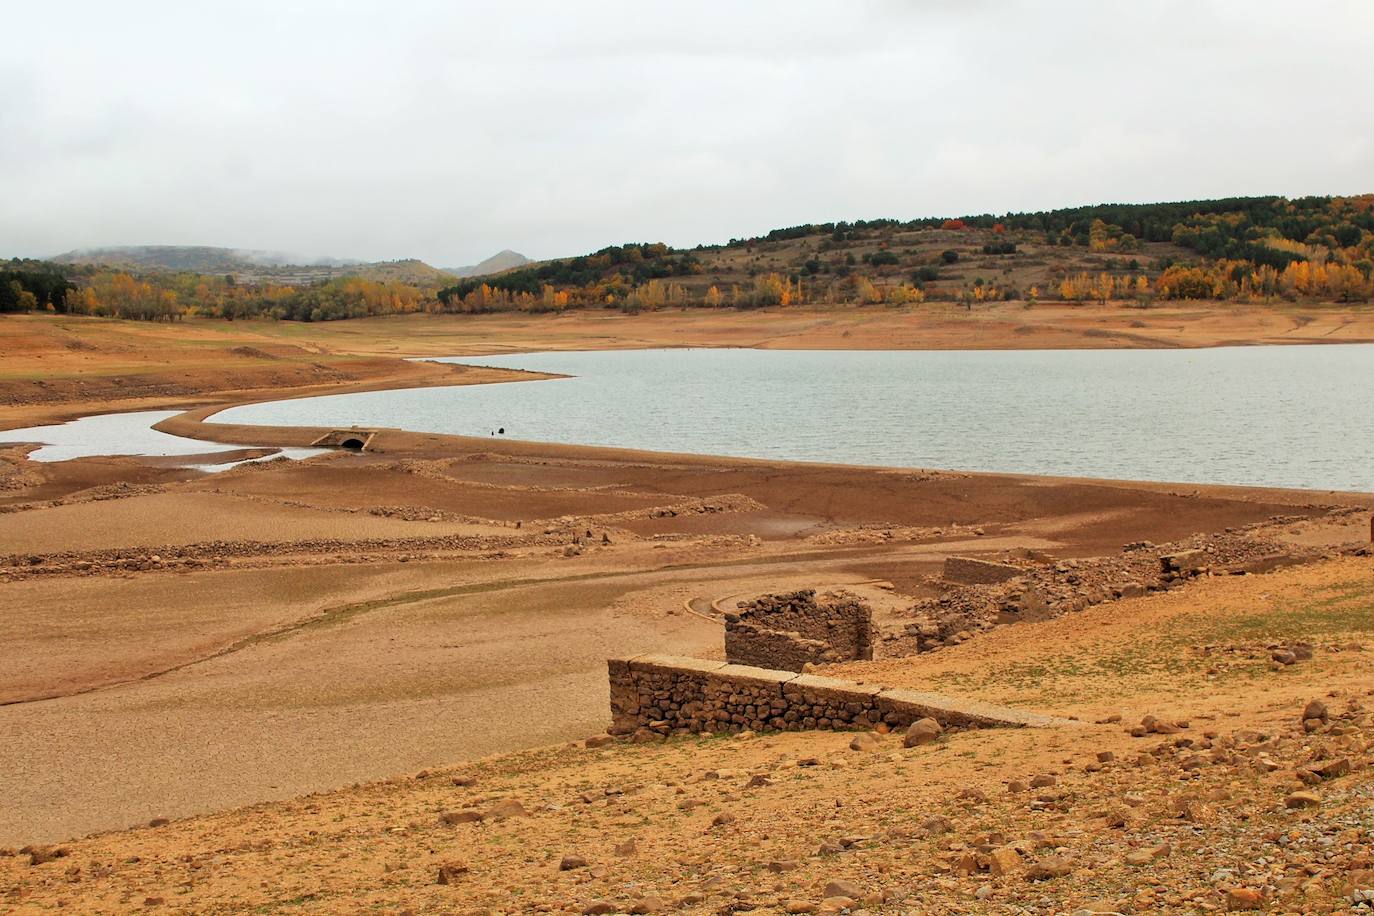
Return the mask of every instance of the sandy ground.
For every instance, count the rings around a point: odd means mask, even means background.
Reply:
[[[578,736],[605,725],[607,656],[652,651],[720,655],[720,625],[685,609],[776,590],[886,580],[908,601],[926,594],[944,556],[1034,550],[1050,556],[1096,555],[1140,538],[1160,542],[1282,515],[1319,514],[1333,497],[1280,491],[1167,486],[692,458],[382,432],[373,452],[253,465],[215,476],[160,468],[123,489],[108,482],[143,474],[141,461],[125,458],[33,465],[6,452],[15,474],[0,525],[0,656],[0,759],[12,803],[0,810],[0,843],[52,840],[163,816],[192,814]]]
[[[147,906],[189,911],[436,912],[803,912],[938,913],[1055,912],[1140,913],[1251,909],[1317,913],[1348,912],[1353,894],[1371,886],[1374,826],[1368,819],[1374,745],[1374,676],[1363,651],[1374,628],[1374,565],[1364,557],[1265,575],[1205,580],[1180,591],[1105,605],[1055,621],[1009,627],[946,652],[884,664],[882,679],[960,684],[977,695],[1043,708],[1043,701],[1084,718],[1079,729],[963,731],[908,750],[898,736],[877,735],[873,751],[852,751],[848,734],[808,733],[583,747],[580,742],[417,771],[415,775],[62,844],[63,857],[35,866],[24,856],[0,857],[0,876],[15,912],[44,912],[61,905],[106,913]],[[1267,642],[1296,639],[1315,643],[1314,659],[1287,668],[1268,662]],[[1183,724],[1174,735],[1129,736],[1123,728],[1148,714]],[[1307,734],[1300,717],[1311,699],[1323,699],[1331,716]],[[1351,766],[1308,787],[1294,775],[1334,761]],[[226,740],[238,738],[238,696],[225,703]],[[294,760],[310,743],[296,738],[278,751]],[[1311,791],[1314,807],[1289,807],[1297,791]],[[466,811],[477,820],[446,825],[440,815]],[[512,800],[521,806],[513,818],[490,813]],[[260,760],[235,756],[237,768],[261,766]]]
[[[912,884],[940,888],[939,907],[966,908],[988,876],[926,870],[952,850],[929,837],[841,860],[814,847],[842,833],[879,835],[946,811],[965,842],[1000,823],[1025,835],[1059,829],[1021,802],[977,812],[951,802],[970,783],[1002,794],[1002,781],[1048,768],[1076,772],[1096,749],[1134,747],[1118,727],[1093,727],[1076,736],[1011,733],[954,736],[934,748],[851,758],[845,735],[800,735],[589,750],[561,745],[607,724],[606,657],[648,651],[720,656],[720,624],[698,612],[769,591],[887,581],[894,604],[931,594],[931,580],[948,554],[1092,557],[1141,539],[1162,542],[1282,516],[1319,517],[1332,505],[1374,506],[1373,496],[795,464],[467,439],[381,430],[365,453],[271,462],[212,476],[129,457],[29,463],[21,446],[0,451],[0,846],[56,842],[172,816],[174,826],[83,840],[53,864],[0,855],[0,886],[14,908],[123,911],[150,900],[199,912],[250,909],[581,910],[596,899],[650,894],[718,912],[747,892],[765,913],[822,897],[826,880],[858,876],[897,907]],[[255,445],[305,445],[324,430],[233,427],[204,422],[224,403],[370,387],[464,383],[525,376],[401,361],[388,354],[536,347],[737,344],[776,346],[948,345],[1179,345],[1361,338],[1367,314],[1333,309],[1297,323],[1282,310],[1001,309],[967,315],[890,312],[382,319],[317,326],[192,322],[166,327],[41,317],[0,320],[0,424],[14,426],[113,409],[204,404],[162,425],[177,434]],[[1112,603],[1064,620],[1005,628],[931,657],[878,663],[856,675],[1093,718],[1171,710],[1235,728],[1292,726],[1293,704],[1314,690],[1374,688],[1356,653],[1325,652],[1295,669],[1268,671],[1264,642],[1302,637],[1337,647],[1369,630],[1368,560],[1348,559],[1267,576],[1209,581],[1158,597]],[[537,817],[438,830],[439,809],[521,796]],[[1147,770],[1085,774],[1080,794],[1104,804],[1127,790],[1162,793],[1171,776]],[[1368,514],[1328,523],[1280,525],[1276,535],[1318,547],[1367,537]],[[1112,883],[1115,842],[1145,844],[1152,834],[1065,845]],[[1273,784],[1226,839],[1240,843],[1272,814]],[[458,889],[433,884],[439,863],[461,858],[474,877]],[[1148,340],[1088,332],[1137,322],[1157,322]],[[737,774],[767,772],[784,791],[752,793]],[[480,788],[453,786],[448,769],[469,760]],[[345,787],[423,768],[445,777]],[[1022,886],[997,880],[988,901],[1021,900]],[[562,851],[596,860],[590,868],[556,871]],[[585,803],[579,793],[608,786],[626,790]],[[721,831],[710,818],[728,809],[740,826]],[[1088,899],[1073,878],[1055,899]],[[620,857],[609,850],[631,838],[641,851]],[[703,811],[683,812],[683,795],[704,800]],[[1274,754],[1314,753],[1285,743]]]

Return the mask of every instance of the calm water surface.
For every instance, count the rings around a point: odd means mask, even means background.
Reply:
[[[221,444],[171,435],[150,427],[182,412],[175,410],[141,411],[91,416],[60,424],[0,431],[0,443],[41,442],[43,446],[29,453],[29,459],[42,462],[64,461],[84,457],[105,455],[158,456],[194,456],[241,450],[247,446]],[[296,459],[322,453],[323,449],[301,448],[284,448],[260,459],[246,459],[240,462],[208,463],[187,463],[183,465],[212,473],[228,469],[238,464],[284,456]]]
[[[498,428],[517,439],[763,458],[1096,477],[1374,491],[1374,347],[1365,345],[1224,348],[1201,350],[1029,351],[780,351],[737,349],[680,349],[551,353],[449,358],[450,362],[550,371],[574,378],[468,387],[362,393],[243,406],[215,415],[215,422],[316,426],[381,425],[430,432],[485,436]]]

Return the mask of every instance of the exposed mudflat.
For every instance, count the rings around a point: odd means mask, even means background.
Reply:
[[[1233,884],[1298,910],[1331,911],[1368,863],[1369,718],[1358,706],[1374,684],[1356,643],[1368,643],[1373,573],[1368,557],[1347,557],[1261,576],[1209,577],[1152,597],[1114,601],[1047,622],[1001,627],[928,655],[837,670],[851,679],[921,686],[1094,720],[1157,714],[1192,720],[1181,736],[1129,737],[1118,722],[1067,732],[959,733],[918,749],[879,735],[876,753],[848,751],[850,736],[822,733],[584,748],[566,742],[602,731],[608,720],[605,658],[648,651],[720,657],[720,610],[764,592],[852,585],[890,614],[938,592],[940,563],[951,554],[1052,562],[1258,524],[1268,538],[1334,554],[1369,537],[1368,495],[775,463],[444,437],[382,429],[364,453],[267,462],[212,475],[131,457],[31,463],[20,446],[0,450],[0,847],[60,843],[64,857],[0,856],[4,907],[122,911],[148,903],[208,912],[311,904],[323,909],[626,911],[644,898],[691,910],[809,911],[843,879],[870,910],[964,911],[1048,898],[1043,910],[1102,901],[1117,912],[1225,907]],[[8,319],[0,423],[12,427],[114,409],[202,404],[164,425],[168,432],[254,446],[307,445],[321,430],[206,425],[217,403],[378,385],[463,383],[511,377],[405,362],[383,353],[450,352],[498,330],[573,347],[704,339],[703,317],[635,324],[577,315],[569,319],[363,322],[327,329],[216,326],[138,327],[86,319]],[[712,341],[807,345],[839,333],[831,317],[729,316]],[[1348,756],[1353,772],[1322,786],[1319,809],[1285,808],[1301,767]],[[530,816],[440,826],[439,813],[519,798]],[[1332,717],[1305,738],[1300,707],[1331,692]],[[1288,667],[1270,660],[1271,646],[1311,642],[1314,658]],[[1256,342],[1278,333],[1281,312],[1248,313]],[[868,315],[843,342],[891,329],[890,316]],[[1178,815],[1183,790],[1204,793],[1209,814]],[[1069,871],[1032,882],[1030,867],[1057,855]],[[1143,873],[1125,857],[1170,843]],[[119,831],[160,817],[174,824],[72,841],[94,831]],[[1038,774],[1059,780],[1028,795],[1014,785]],[[1010,846],[1004,875],[987,871],[988,855]],[[586,857],[588,866],[558,870],[562,855]],[[1096,321],[1091,310],[1068,310],[1063,321]],[[441,864],[457,884],[435,884]]]

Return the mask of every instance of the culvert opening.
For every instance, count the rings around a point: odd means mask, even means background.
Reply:
[[[319,437],[310,444],[316,447],[333,447],[357,452],[362,451],[369,445],[375,434],[375,430],[356,429],[332,430]]]

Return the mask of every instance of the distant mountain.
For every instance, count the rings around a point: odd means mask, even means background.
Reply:
[[[318,257],[312,258],[280,252],[207,246],[119,246],[76,249],[49,259],[58,263],[134,267],[149,270],[186,271],[202,273],[231,273],[246,269],[295,266],[341,268],[365,264],[359,260]]]
[[[279,252],[206,246],[114,246],[73,250],[49,259],[56,263],[126,269],[143,272],[185,272],[232,275],[241,282],[268,281],[285,284],[313,283],[343,276],[361,276],[369,279],[404,282],[422,286],[443,285],[452,281],[452,276],[418,259],[376,262],[326,257],[311,257]]]
[[[498,273],[532,263],[530,259],[519,253],[505,249],[475,265],[453,268],[443,268],[445,272],[461,278],[480,276]]]

